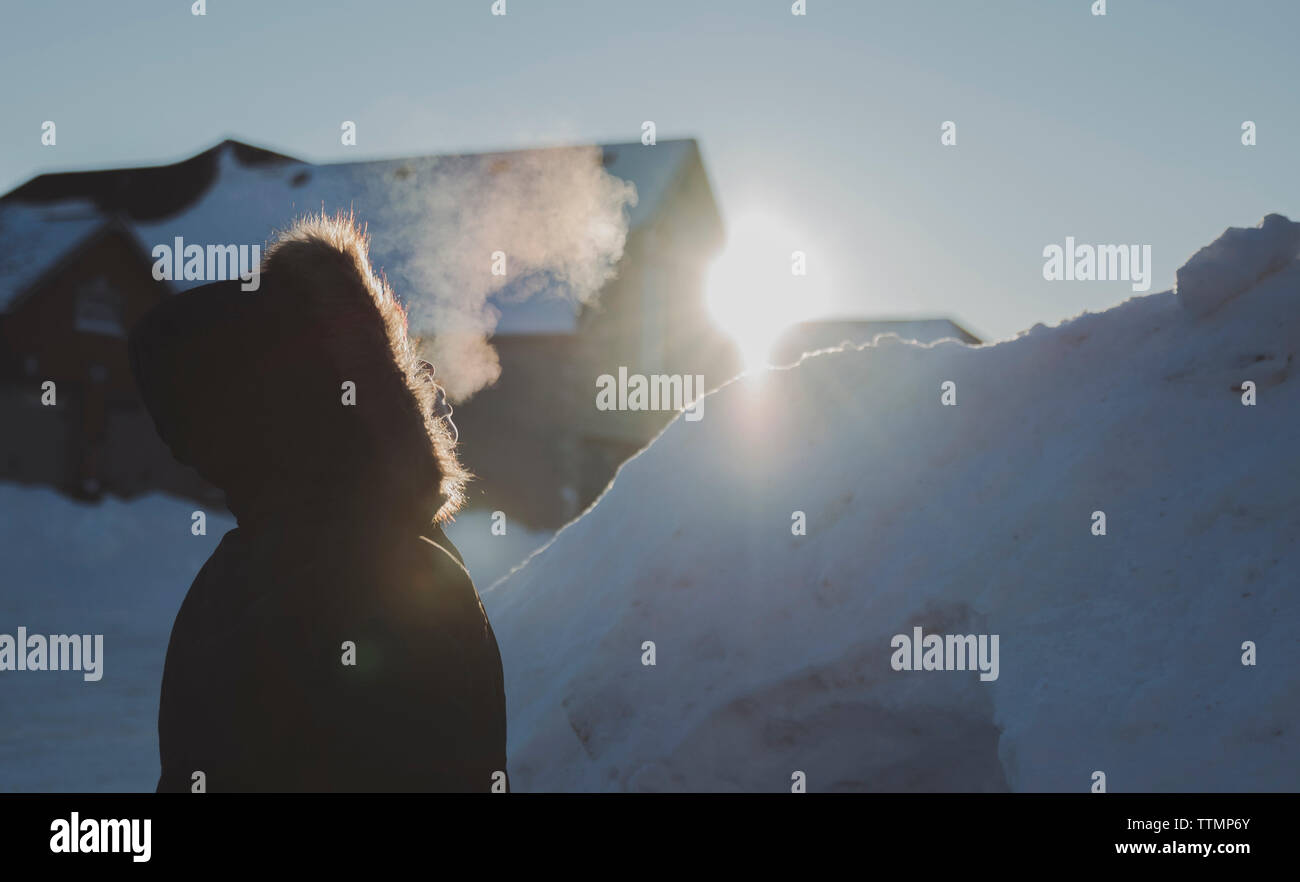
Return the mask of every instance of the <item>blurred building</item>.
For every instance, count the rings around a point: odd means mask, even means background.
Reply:
[[[305,211],[354,209],[369,224],[374,262],[381,267],[401,258],[377,210],[396,182],[406,190],[432,185],[439,165],[455,156],[316,165],[234,141],[228,141],[173,165],[41,175],[0,200],[0,480],[48,484],[91,499],[105,493],[129,496],[156,489],[213,502],[221,497],[169,457],[137,398],[126,358],[126,331],[151,305],[202,281],[154,281],[151,251],[159,243],[260,244]],[[629,233],[618,273],[591,305],[579,307],[558,296],[497,303],[502,315],[493,338],[503,370],[499,381],[455,409],[463,459],[474,474],[470,505],[500,510],[532,527],[557,527],[594,499],[626,458],[650,440],[674,416],[671,411],[597,411],[596,378],[624,367],[641,374],[703,374],[711,386],[730,378],[740,365],[733,345],[706,317],[703,286],[705,265],[721,246],[722,225],[697,145],[692,139],[601,147],[598,154],[608,172],[636,185],[639,199],[629,210]],[[492,154],[493,163],[509,163],[537,154],[537,150]],[[55,381],[57,405],[41,406],[42,383]],[[398,291],[407,299],[422,292]]]

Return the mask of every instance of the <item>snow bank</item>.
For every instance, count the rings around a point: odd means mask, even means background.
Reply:
[[[1206,314],[1294,260],[1300,250],[1300,225],[1278,214],[1270,214],[1255,228],[1230,228],[1214,242],[1201,249],[1176,273],[1176,291],[1185,308],[1198,315]]]
[[[1300,790],[1300,608],[1293,575],[1300,567],[1300,468],[1293,450],[1300,421],[1300,383],[1293,375],[1300,336],[1300,261],[1276,268],[1291,241],[1279,221],[1266,220],[1259,233],[1230,232],[1179,274],[1180,290],[1147,296],[991,347],[909,345],[891,337],[730,384],[711,394],[702,422],[677,421],[625,467],[595,506],[484,596],[502,649],[507,676],[512,784],[519,790],[788,790],[794,771],[805,772],[809,790],[968,790],[1087,791],[1100,770],[1110,791]],[[1000,676],[983,683],[975,672],[895,671],[890,638],[918,627],[931,634],[1000,634]],[[1237,294],[1230,306],[1198,320],[1177,302],[1222,302]],[[957,407],[939,403],[944,381],[956,383]],[[1242,382],[1256,383],[1257,406],[1242,406]],[[1243,642],[1258,646],[1258,665],[1241,664]],[[806,513],[807,535],[791,534],[795,511]],[[1107,535],[1093,535],[1093,511],[1106,514]],[[645,641],[654,641],[656,664],[642,664]]]

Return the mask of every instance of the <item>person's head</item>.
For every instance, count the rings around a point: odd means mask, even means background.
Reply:
[[[408,334],[406,314],[385,281],[370,268],[366,238],[351,216],[315,216],[302,219],[278,236],[267,250],[257,291],[242,291],[238,281],[215,283],[171,297],[143,319],[131,334],[132,363],[146,404],[174,454],[224,490],[237,516],[297,498],[401,515],[445,519],[461,505],[467,474],[457,459],[450,409]]]

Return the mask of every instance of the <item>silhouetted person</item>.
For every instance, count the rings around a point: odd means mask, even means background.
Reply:
[[[214,283],[169,298],[134,327],[129,344],[133,370],[158,431],[176,456],[224,491],[239,526],[225,535],[196,578],[175,620],[166,657],[159,715],[160,791],[189,791],[200,772],[208,791],[391,790],[491,791],[495,772],[505,772],[506,714],[501,661],[495,637],[461,557],[435,524],[459,507],[465,474],[456,458],[454,428],[429,370],[408,342],[405,313],[370,267],[364,238],[347,217],[305,219],[269,249],[257,291],[243,291],[239,280]],[[185,523],[157,542],[194,542]]]

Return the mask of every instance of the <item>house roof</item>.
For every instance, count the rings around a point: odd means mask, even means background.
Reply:
[[[88,202],[81,200],[68,200],[52,204],[0,203],[0,311],[5,311],[19,295],[38,280],[63,257],[109,223],[109,219]]]
[[[295,216],[312,211],[353,211],[368,224],[372,239],[372,261],[380,268],[400,263],[400,238],[384,228],[385,209],[396,186],[405,189],[433,184],[454,163],[468,160],[509,162],[514,158],[560,148],[457,156],[437,156],[316,165],[234,141],[225,141],[187,160],[167,166],[40,175],[0,199],[0,244],[8,262],[0,266],[0,311],[96,227],[116,217],[149,252],[156,243],[170,243],[177,235],[194,244],[265,242],[276,228],[285,228]],[[672,187],[690,163],[699,161],[698,146],[690,139],[663,141],[650,148],[637,143],[602,146],[603,163],[611,174],[635,184],[638,199],[628,210],[629,227],[633,230],[655,218]],[[523,302],[494,301],[501,314],[496,334],[573,332],[576,328],[577,312],[567,299],[542,295]],[[175,279],[179,291],[202,283]]]

